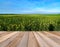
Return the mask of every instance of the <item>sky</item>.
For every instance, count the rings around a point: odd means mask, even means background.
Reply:
[[[34,13],[37,14],[35,13],[39,14],[41,14],[45,13],[43,14],[48,13],[56,13],[54,14],[59,13],[60,13],[60,0],[0,0],[0,14],[11,14],[9,13],[14,14],[28,14],[32,13],[30,14]]]

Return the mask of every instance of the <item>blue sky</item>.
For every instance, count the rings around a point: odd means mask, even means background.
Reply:
[[[60,13],[60,0],[0,0],[0,13],[13,13],[17,14],[15,13],[20,14],[21,12],[21,14],[25,13],[23,14],[28,13],[26,14],[31,13]]]

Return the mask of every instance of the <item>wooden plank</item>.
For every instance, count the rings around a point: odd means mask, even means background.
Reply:
[[[21,41],[17,46],[18,47],[27,47],[28,45],[28,43],[29,33],[27,32],[26,31]]]
[[[40,32],[37,33],[48,43],[51,47],[60,47],[60,45],[51,39],[49,38],[45,35]]]
[[[33,32],[36,38],[39,45],[39,47],[49,47],[46,43],[39,35],[34,32]]]
[[[4,47],[10,43],[8,42],[10,42],[16,37],[18,32],[14,32],[12,33],[7,35],[0,38],[0,47]]]
[[[38,43],[33,33],[31,32],[29,32],[29,38],[28,43],[28,47],[39,47]]]

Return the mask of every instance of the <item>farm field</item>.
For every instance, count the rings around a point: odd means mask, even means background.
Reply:
[[[47,32],[45,31],[41,32],[40,30],[40,32],[36,31],[38,32],[31,31],[33,32],[25,31],[27,32],[18,31],[12,32],[0,31],[0,47],[60,47],[60,32],[55,31],[51,32]]]
[[[0,31],[60,31],[60,14],[0,14]]]

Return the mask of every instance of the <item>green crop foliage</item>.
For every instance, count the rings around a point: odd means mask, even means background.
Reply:
[[[49,28],[51,28],[55,31],[60,31],[60,14],[0,14],[0,31],[49,31],[50,29]],[[52,27],[53,26],[54,26],[54,30]],[[49,26],[50,26],[51,27],[49,27]],[[51,25],[52,25],[52,26],[51,26]]]

